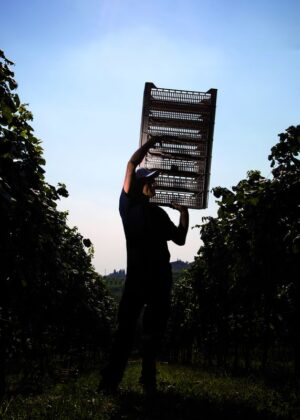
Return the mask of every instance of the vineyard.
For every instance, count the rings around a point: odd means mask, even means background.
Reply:
[[[203,243],[192,266],[175,286],[170,335],[170,346],[176,360],[181,358],[186,361],[191,361],[195,358],[224,367],[229,366],[236,370],[240,368],[247,370],[254,368],[266,372],[269,362],[280,370],[290,370],[299,380],[300,334],[299,324],[300,292],[299,282],[300,260],[300,163],[299,159],[300,145],[300,126],[288,128],[286,132],[279,135],[279,142],[273,147],[269,156],[273,175],[271,179],[264,178],[258,171],[249,171],[247,178],[242,180],[231,190],[219,187],[214,189],[214,194],[218,201],[219,209],[217,218],[207,217],[200,228]]]
[[[268,155],[273,175],[267,179],[255,170],[248,171],[247,177],[231,189],[216,187],[213,192],[218,204],[218,216],[205,218],[200,226],[199,251],[193,263],[174,283],[172,302],[172,312],[162,354],[163,360],[223,369],[231,373],[256,373],[263,376],[273,375],[278,382],[287,381],[300,382],[300,285],[299,281],[300,263],[300,126],[290,126],[280,137]],[[67,224],[67,213],[58,210],[57,201],[69,195],[63,182],[56,187],[47,183],[45,177],[43,150],[31,127],[32,115],[16,93],[17,86],[12,69],[13,63],[0,51],[0,249],[1,260],[0,285],[0,393],[21,392],[34,380],[60,380],[64,368],[82,370],[98,366],[105,358],[110,345],[115,324],[116,302],[92,265],[93,247],[90,241]]]
[[[93,250],[90,240],[83,238],[76,228],[70,228],[67,224],[67,214],[57,210],[57,202],[61,196],[67,197],[68,193],[63,183],[55,187],[45,182],[43,151],[39,140],[34,136],[32,128],[29,123],[33,116],[21,102],[17,93],[13,93],[17,87],[11,68],[12,64],[0,51],[0,96],[1,100],[0,129],[0,229],[1,240],[0,309],[1,334],[0,339],[0,386],[2,393],[5,388],[5,376],[18,372],[21,382],[47,374],[53,361],[53,355],[73,355],[82,359],[86,353],[98,354],[108,346],[110,339],[115,310],[115,303],[108,293],[101,278],[95,271],[91,262]]]

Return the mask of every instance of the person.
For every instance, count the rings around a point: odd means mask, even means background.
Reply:
[[[135,335],[137,321],[143,309],[142,332],[142,369],[140,381],[146,393],[156,392],[156,359],[161,341],[166,328],[170,307],[170,296],[172,281],[172,275],[167,241],[171,240],[179,245],[184,245],[189,225],[189,216],[187,208],[173,202],[171,206],[180,212],[180,218],[178,227],[173,223],[166,212],[156,204],[149,202],[149,199],[155,195],[155,178],[159,175],[158,171],[150,171],[145,168],[137,168],[144,158],[149,149],[157,142],[156,138],[151,138],[133,154],[128,163],[123,187],[120,198],[119,209],[123,224],[126,239],[127,255],[127,270],[125,284],[118,311],[118,325],[108,365],[101,371],[102,377],[99,386],[99,391],[109,392],[115,392],[122,378],[132,347]]]

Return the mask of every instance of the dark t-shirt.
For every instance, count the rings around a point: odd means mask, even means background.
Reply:
[[[161,273],[165,270],[169,270],[169,264],[170,256],[167,244],[167,241],[175,237],[177,228],[170,219],[167,213],[160,207],[152,203],[145,197],[134,197],[122,190],[120,198],[119,209],[123,224],[126,238],[127,252],[127,275],[141,274],[141,272],[152,275]]]

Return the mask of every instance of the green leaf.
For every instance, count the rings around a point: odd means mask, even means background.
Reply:
[[[4,118],[4,122],[2,122],[6,125],[8,125],[12,122],[13,114],[11,108],[4,104],[2,106],[2,115]]]
[[[257,206],[257,205],[259,202],[259,198],[257,197],[252,197],[248,199],[248,201],[251,205],[256,206]]]

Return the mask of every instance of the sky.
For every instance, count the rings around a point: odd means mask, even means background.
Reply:
[[[94,267],[102,275],[126,267],[126,247],[122,224],[118,211],[118,202],[127,162],[138,146],[144,86],[145,82],[152,82],[158,87],[197,91],[218,90],[211,173],[210,188],[221,186],[229,188],[245,177],[248,170],[259,169],[265,177],[270,177],[271,173],[267,157],[271,148],[277,141],[277,135],[290,126],[300,124],[300,24],[300,2],[296,0],[151,0],[17,0],[10,2],[0,0],[0,47],[15,64],[15,77],[19,85],[18,92],[22,102],[28,103],[34,117],[33,125],[36,136],[42,140],[46,162],[46,181],[53,185],[64,181],[71,196],[60,201],[59,208],[69,211],[68,222],[70,226],[77,226],[83,236],[91,239],[95,248]],[[170,243],[171,260],[193,261],[201,244],[199,229],[193,227],[202,223],[202,216],[216,216],[217,208],[214,197],[210,192],[208,209],[190,211],[190,227],[186,243],[182,248]],[[167,211],[174,223],[178,223],[180,213],[169,208]]]

